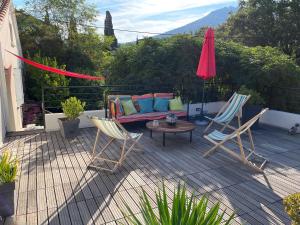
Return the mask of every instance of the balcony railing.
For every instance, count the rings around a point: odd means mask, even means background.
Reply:
[[[107,113],[106,103],[107,96],[111,94],[127,94],[131,95],[161,92],[171,92],[179,94],[185,103],[197,103],[202,102],[202,85],[195,89],[187,87],[170,87],[166,86],[162,87],[134,85],[102,85],[100,86],[79,86],[57,87],[47,87],[43,88],[42,99],[42,105],[43,113],[53,113],[62,112],[61,106],[61,102],[70,97],[74,96],[81,100],[86,102],[86,110],[92,110],[105,109]],[[296,113],[300,113],[300,88],[270,87],[265,87],[263,93],[261,93],[266,102],[266,107],[272,109]],[[239,85],[230,83],[210,82],[204,84],[205,86],[205,102],[210,102],[226,100],[231,96],[233,92],[239,90]]]

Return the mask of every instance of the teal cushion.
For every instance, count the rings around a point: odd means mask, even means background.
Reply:
[[[169,99],[165,98],[155,98],[154,109],[155,111],[162,112],[166,112],[168,111]]]
[[[140,113],[146,113],[153,112],[153,98],[147,98],[143,99],[138,99],[137,101],[140,109]]]
[[[133,103],[132,100],[128,100],[126,101],[121,101],[121,103],[122,105],[126,116],[129,115],[137,113],[136,108],[135,108]]]

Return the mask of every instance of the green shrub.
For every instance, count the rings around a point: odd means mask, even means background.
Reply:
[[[138,225],[144,224],[151,225],[168,225],[172,224],[193,225],[198,225],[202,224],[211,225],[218,225],[222,222],[226,225],[230,223],[234,215],[231,215],[227,221],[222,221],[224,216],[225,212],[224,210],[219,216],[219,211],[220,207],[218,202],[208,210],[208,200],[206,197],[202,197],[200,201],[196,201],[194,194],[190,198],[187,194],[185,186],[181,187],[180,183],[174,193],[172,206],[169,211],[169,203],[167,200],[167,196],[165,188],[165,185],[163,185],[163,189],[156,194],[156,201],[158,208],[158,216],[153,210],[149,200],[145,191],[143,189],[143,193],[140,197],[141,205],[140,207],[143,219],[143,221],[137,218],[132,211],[129,206],[125,203],[126,207],[130,214],[129,216],[125,215],[129,220],[131,224]]]
[[[14,181],[16,179],[18,167],[19,163],[17,159],[12,157],[10,153],[8,151],[4,151],[4,152],[0,158],[0,184],[6,183],[10,183]]]
[[[70,97],[70,98],[65,101],[66,102],[61,102],[62,108],[64,113],[66,117],[70,120],[76,119],[84,110],[85,104],[87,103],[81,101],[75,97]]]
[[[283,203],[285,207],[285,210],[292,220],[292,224],[295,225],[299,225],[300,223],[300,193],[296,193],[291,195],[290,195],[285,198],[284,197]]]
[[[43,70],[38,69],[32,66],[26,66],[25,80],[26,88],[26,93],[30,99],[38,101],[42,101],[42,88],[45,87],[53,87],[53,88],[61,86],[69,86],[69,80],[67,77],[63,76]],[[32,56],[28,56],[28,60],[29,59],[41,64],[59,69],[66,70],[66,65],[61,65],[57,62],[56,58],[47,57],[43,57],[40,53],[37,53]],[[48,105],[57,104],[56,99],[57,101],[57,96],[62,96],[60,97],[68,96],[68,89],[46,89],[44,98],[45,97]]]
[[[249,104],[254,105],[259,105],[263,106],[265,103],[264,99],[261,97],[260,93],[252,89],[247,88],[244,84],[243,87],[242,85],[238,92],[240,94],[247,95],[251,95],[250,99],[248,101]]]

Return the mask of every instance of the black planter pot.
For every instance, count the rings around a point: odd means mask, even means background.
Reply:
[[[77,136],[79,132],[79,125],[80,119],[76,118],[75,120],[67,120],[67,118],[59,118],[58,121],[60,127],[60,131],[63,137],[66,138],[73,138]]]
[[[245,105],[242,110],[242,122],[243,124],[250,120],[251,119],[259,113],[260,113],[263,108],[262,106],[254,105]],[[253,125],[251,128],[252,129],[259,129],[259,120],[257,120]]]
[[[0,184],[0,217],[8,217],[14,215],[14,198],[15,182],[11,182],[13,183]]]

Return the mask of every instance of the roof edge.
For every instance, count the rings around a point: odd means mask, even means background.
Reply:
[[[10,0],[3,0],[2,4],[0,6],[0,23],[3,21],[8,10],[9,6]]]

